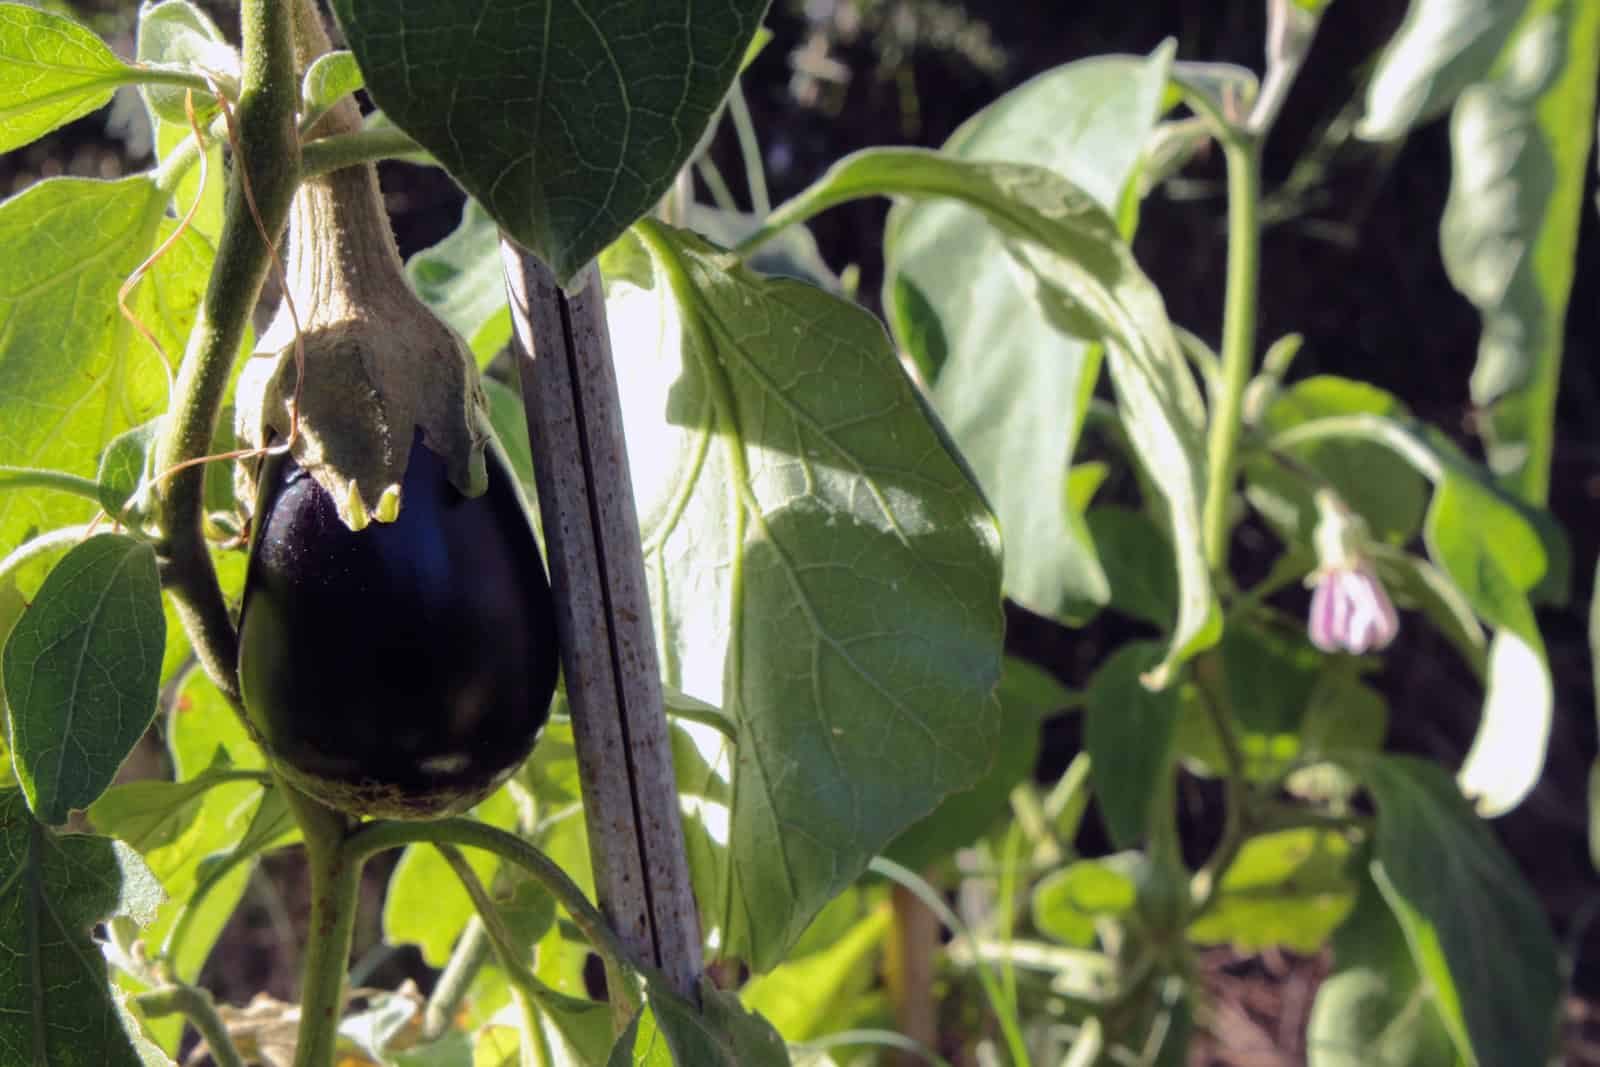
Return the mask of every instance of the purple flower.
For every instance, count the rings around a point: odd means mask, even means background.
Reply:
[[[1386,648],[1397,635],[1399,624],[1396,610],[1368,560],[1369,543],[1365,523],[1332,492],[1324,489],[1314,496],[1320,517],[1313,538],[1320,565],[1307,579],[1314,587],[1308,622],[1308,634],[1313,644],[1322,651],[1361,654]]]
[[[1398,631],[1398,615],[1379,579],[1365,565],[1352,568],[1330,568],[1319,571],[1310,609],[1308,627],[1310,641],[1324,652],[1343,652],[1362,654],[1383,649],[1393,641]]]

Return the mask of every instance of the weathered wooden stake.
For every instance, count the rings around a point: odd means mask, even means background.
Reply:
[[[699,924],[689,878],[650,608],[600,275],[596,265],[587,268],[576,296],[564,293],[546,266],[504,237],[502,257],[518,348],[517,352],[544,534],[556,601],[563,670],[571,713],[599,906],[638,960],[663,970],[676,991],[695,1000],[702,965]]]

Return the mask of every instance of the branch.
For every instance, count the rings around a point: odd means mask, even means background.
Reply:
[[[298,91],[291,34],[291,6],[276,0],[242,0],[241,9],[243,64],[237,119],[236,158],[215,265],[175,383],[173,401],[155,449],[155,469],[162,473],[156,501],[163,583],[173,597],[180,618],[210,678],[238,708],[237,636],[202,533],[203,468],[194,461],[210,453],[221,403],[271,258],[261,230],[274,237],[282,230],[298,179],[299,143],[295,125]]]

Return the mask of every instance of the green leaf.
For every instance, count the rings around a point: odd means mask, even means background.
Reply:
[[[679,0],[595,7],[538,0],[488,0],[471,10],[413,0],[335,0],[333,6],[375,101],[388,117],[428,150],[515,240],[547,262],[563,285],[664,195],[722,101],[767,7],[767,0],[732,0],[712,7]]]
[[[482,368],[511,340],[512,326],[499,252],[499,228],[476,199],[467,198],[459,226],[438,243],[413,255],[406,265],[406,276],[422,301],[466,340]]]
[[[880,906],[867,914],[820,952],[792,957],[770,972],[752,979],[739,991],[740,1000],[747,1009],[766,1018],[787,1042],[805,1041],[837,1029],[838,1017],[869,989],[875,977],[877,953],[893,926],[893,912],[886,906]]]
[[[1236,951],[1247,955],[1275,945],[1300,953],[1316,953],[1347,916],[1355,900],[1355,884],[1347,872],[1350,846],[1342,836],[1304,828],[1267,834],[1247,840],[1230,866],[1208,911],[1188,926],[1187,937],[1197,944],[1229,943]]]
[[[1135,846],[1146,835],[1152,798],[1164,794],[1160,780],[1171,772],[1174,733],[1180,711],[1178,690],[1150,691],[1141,678],[1159,657],[1159,647],[1149,642],[1129,642],[1106,660],[1095,674],[1088,688],[1084,747],[1090,753],[1095,795],[1113,843],[1121,849]]]
[[[751,269],[765,275],[791,278],[808,282],[836,294],[842,293],[842,282],[823,259],[814,235],[805,226],[793,226],[754,252],[746,262]],[[762,221],[754,214],[721,210],[710,206],[696,203],[690,205],[687,220],[688,227],[703,235],[713,243],[726,248],[732,248],[759,229]]]
[[[1334,968],[1316,992],[1306,1039],[1308,1067],[1458,1067],[1463,1062],[1454,1051],[1428,991],[1406,949],[1404,936],[1371,878],[1362,878],[1354,908],[1332,937]]]
[[[239,782],[224,750],[218,749],[218,757],[206,771],[186,781],[141,780],[114,786],[87,808],[87,815],[96,829],[125,842],[142,854],[170,844],[193,825],[208,791],[221,785]]]
[[[614,1047],[607,1064],[631,1067],[787,1067],[790,1061],[784,1041],[768,1021],[744,1009],[736,995],[721,990],[706,980],[700,987],[701,1006],[699,1010],[667,989],[660,979],[648,982],[645,1004]]]
[[[158,945],[181,979],[196,982],[215,942],[242,895],[253,865],[241,864],[220,880],[202,878],[201,867],[212,856],[226,851],[248,833],[261,806],[262,788],[247,781],[213,787],[204,794],[198,814],[172,841],[155,844],[143,856],[166,890],[168,898],[145,933],[148,944]],[[181,688],[166,732],[179,782],[201,776],[222,754],[235,768],[263,770],[266,765],[263,756],[246,735],[236,713],[201,671],[195,670]],[[172,936],[181,922],[184,931],[181,943],[173,945]],[[210,882],[208,890],[200,897],[200,885]]]
[[[214,74],[221,83],[237,82],[240,67],[238,54],[205,12],[189,0],[163,0],[155,4],[147,1],[140,9],[136,56],[141,65],[201,70]],[[149,84],[143,91],[153,114],[164,121],[188,128],[188,119],[185,108],[186,89]],[[216,109],[215,96],[196,91],[194,102],[196,118],[203,124]]]
[[[449,865],[432,845],[411,845],[404,851],[391,877],[385,899],[382,919],[384,939],[388,944],[416,943],[425,962],[434,967],[442,967],[465,923],[476,913],[470,898]],[[515,805],[508,791],[501,788],[473,810],[478,819],[507,830],[516,824]],[[501,863],[496,855],[480,850],[467,850],[467,861],[485,884],[490,885]]]
[[[116,534],[101,534],[78,545],[57,564],[4,646],[4,681],[10,714],[10,741],[19,778],[33,810],[48,825],[64,824],[72,808],[85,808],[101,794],[154,717],[165,633],[155,552],[151,544]]]
[[[1076,861],[1048,875],[1037,883],[1032,892],[1030,909],[1033,923],[1041,933],[1070,946],[1088,948],[1094,943],[1096,918],[1120,918],[1130,913],[1135,906],[1137,891],[1134,870],[1142,858],[1133,853],[1103,859]]]
[[[1385,49],[1368,84],[1365,114],[1356,130],[1360,136],[1374,141],[1400,138],[1416,126],[1445,112],[1462,90],[1484,77],[1528,4],[1528,0],[1412,0],[1403,24]]]
[[[62,178],[39,182],[0,205],[0,247],[30,249],[28,256],[8,256],[0,264],[0,319],[6,323],[0,346],[0,463],[90,473],[107,443],[122,430],[145,423],[167,405],[167,379],[160,358],[117,311],[117,291],[126,277],[153,251],[161,231],[166,200],[147,175],[108,182]],[[195,234],[159,262],[138,289],[134,309],[174,358],[181,353],[210,269],[209,246]],[[84,520],[94,505],[60,494],[0,494],[0,551],[17,544],[29,528],[49,529]]]
[[[950,794],[931,814],[905,831],[884,852],[889,858],[913,870],[924,870],[935,861],[980,837],[1007,809],[1007,801],[1013,787],[1032,775],[1040,747],[1041,720],[1069,702],[1071,694],[1047,672],[1015,657],[1006,657],[998,693],[1002,722],[998,753],[989,771],[973,788]]]
[[[704,923],[723,951],[768,970],[826,901],[855,879],[869,859],[951,791],[971,787],[988,768],[1001,724],[992,693],[1000,675],[1002,625],[997,530],[976,488],[921,406],[879,324],[859,308],[799,282],[758,277],[692,235],[644,222],[608,262],[608,305],[636,497],[665,682],[737,722],[728,892],[711,899]]]
[[[96,479],[99,486],[99,501],[109,515],[143,515],[146,510],[145,503],[134,498],[147,485],[151,477],[150,463],[161,426],[161,419],[157,418],[121,433],[108,444],[101,457]]]
[[[1169,632],[1177,616],[1179,593],[1173,556],[1169,543],[1156,523],[1144,513],[1121,507],[1105,506],[1090,510],[1086,517],[1087,528],[1108,581],[1111,607],[1118,612],[1150,623]]]
[[[79,834],[56,835],[31,817],[20,790],[0,790],[0,944],[7,948],[0,956],[0,1062],[58,1067],[141,1067],[148,1062],[138,1048],[137,1026],[114,998],[101,952],[89,935],[94,925],[123,915],[142,925],[152,917],[161,896],[160,887],[134,851],[119,841]]]
[[[1113,383],[1128,434],[1165,503],[1178,556],[1180,605],[1169,651],[1150,671],[1152,684],[1166,685],[1177,665],[1217,640],[1222,624],[1199,540],[1203,406],[1157,289],[1139,269],[1113,218],[1086,192],[1050,171],[1032,165],[971,162],[917,149],[867,149],[842,159],[814,184],[772,214],[765,230],[774,232],[841,203],[868,196],[955,200],[979,210],[1006,239],[1004,246],[1030,296],[1063,331],[1105,343]]]
[[[1413,960],[1433,990],[1434,1000],[1461,1055],[1483,1064],[1542,1063],[1547,1059],[1562,987],[1552,936],[1539,902],[1488,828],[1476,817],[1450,777],[1437,766],[1412,757],[1381,756],[1347,757],[1343,760],[1371,794],[1378,811],[1374,877],[1404,931]]]
[[[1471,400],[1488,415],[1485,421],[1489,464],[1524,501],[1542,505],[1548,496],[1563,342],[1576,261],[1579,222],[1585,201],[1600,60],[1600,6],[1588,0],[1552,0],[1532,5],[1503,50],[1489,79],[1464,90],[1451,116],[1452,179],[1441,227],[1441,249],[1452,282],[1482,313],[1483,329],[1471,382]]]
[[[136,74],[89,30],[70,19],[22,4],[0,3],[0,110],[0,153],[9,152],[109,103],[117,86],[136,78]],[[23,247],[7,241],[5,247]]]
[[[343,98],[363,88],[364,80],[359,66],[351,52],[340,50],[320,55],[306,71],[302,84],[301,105],[301,128],[307,128]]]
[[[1430,554],[1471,609],[1501,631],[1491,646],[1484,724],[1462,775],[1462,782],[1478,799],[1480,813],[1493,816],[1511,810],[1533,788],[1542,768],[1553,705],[1553,683],[1530,597],[1542,591],[1552,574],[1567,566],[1558,526],[1539,520],[1539,514],[1498,488],[1445,437],[1408,419],[1359,414],[1311,419],[1274,436],[1274,446],[1294,447],[1325,438],[1367,440],[1389,448],[1435,484],[1422,529]],[[1450,616],[1449,595],[1442,604],[1426,586],[1426,571],[1411,575],[1421,580],[1411,588],[1435,601],[1432,617]],[[1472,628],[1447,624],[1444,628],[1476,665],[1478,657],[1471,652]],[[1407,557],[1381,552],[1388,574]]]
[[[883,303],[898,341],[918,364],[929,383],[933,404],[973,468],[1000,519],[1006,543],[1005,586],[1007,594],[1034,612],[1080,622],[1107,603],[1110,591],[1089,543],[1053,491],[1073,457],[1086,404],[1100,372],[1099,346],[1062,332],[1018,279],[1003,233],[972,207],[956,201],[920,200],[896,204],[886,228]],[[962,160],[1037,164],[1076,184],[1105,211],[1114,213],[1140,163],[1141,145],[1160,113],[1173,49],[1165,45],[1150,57],[1096,57],[1051,69],[998,99],[961,125],[941,151]]]
[[[1400,546],[1409,542],[1420,528],[1430,491],[1425,478],[1379,443],[1361,440],[1334,439],[1309,442],[1289,450],[1294,457],[1328,481],[1346,503],[1366,521],[1373,537]],[[1409,412],[1390,394],[1366,383],[1329,375],[1305,378],[1277,395],[1262,416],[1262,428],[1275,435],[1316,418],[1357,414],[1404,418]],[[1250,501],[1290,539],[1309,545],[1318,519],[1310,485],[1265,456],[1247,464]]]
[[[220,235],[225,211],[226,173],[224,167],[224,139],[213,139],[207,144],[204,173],[198,163],[187,171],[179,181],[173,197],[173,204],[177,218],[185,217],[196,200],[200,202],[190,223],[190,230],[214,246]],[[192,135],[186,119],[183,123],[168,122],[150,110],[156,159],[163,162]],[[247,329],[241,343],[241,352],[247,354],[254,350],[254,331]],[[175,363],[181,352],[181,348],[172,355]]]

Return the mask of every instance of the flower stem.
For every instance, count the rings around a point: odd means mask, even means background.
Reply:
[[[1212,572],[1226,572],[1230,531],[1229,510],[1237,468],[1243,395],[1254,367],[1260,248],[1260,140],[1252,134],[1233,129],[1221,135],[1228,171],[1229,221],[1227,278],[1223,330],[1221,378],[1211,413],[1208,446],[1209,465],[1203,523],[1205,552]]]

